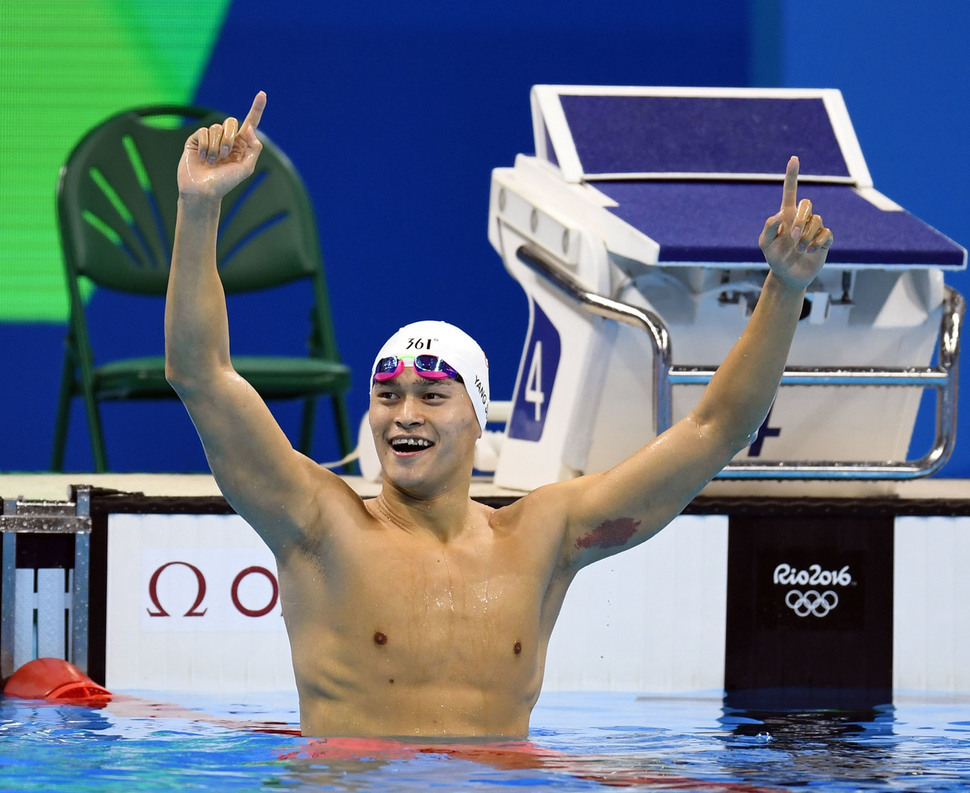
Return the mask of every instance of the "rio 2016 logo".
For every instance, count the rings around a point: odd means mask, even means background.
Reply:
[[[854,584],[848,564],[838,569],[827,569],[818,564],[813,564],[804,569],[798,569],[786,563],[780,563],[774,569],[772,580],[775,585],[798,587],[814,587],[803,591],[798,588],[792,588],[786,593],[784,601],[787,607],[793,611],[795,615],[801,618],[812,616],[822,618],[831,613],[839,605],[839,597],[835,589],[823,587],[846,587]]]

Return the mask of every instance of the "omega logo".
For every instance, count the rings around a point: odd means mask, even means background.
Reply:
[[[247,617],[261,617],[271,612],[279,601],[279,588],[277,579],[273,572],[262,566],[250,566],[240,571],[233,580],[229,593],[232,604],[237,611]],[[203,617],[209,609],[201,607],[207,595],[207,584],[205,576],[198,567],[188,562],[175,560],[168,562],[156,568],[149,581],[148,594],[154,608],[146,609],[150,617],[170,617],[171,615],[161,604],[159,594],[159,579],[166,570],[174,566],[182,566],[189,569],[194,575],[196,582],[196,595],[193,603],[182,616],[187,617]],[[251,575],[259,575],[265,577],[271,586],[271,595],[266,605],[253,608],[243,604],[240,598],[239,590],[244,580]]]

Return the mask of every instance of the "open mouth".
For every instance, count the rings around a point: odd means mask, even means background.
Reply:
[[[416,453],[432,447],[434,444],[430,441],[420,438],[409,437],[407,438],[397,438],[390,441],[390,445],[393,451],[400,454],[412,453]]]

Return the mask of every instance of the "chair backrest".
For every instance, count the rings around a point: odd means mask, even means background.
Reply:
[[[155,106],[130,110],[111,117],[89,132],[75,147],[61,171],[57,194],[58,220],[69,279],[81,274],[102,286],[129,293],[163,295],[166,289],[174,232],[178,193],[176,170],[186,139],[194,129],[224,120],[225,114],[192,106]],[[264,146],[253,175],[223,199],[217,258],[226,293],[251,291],[281,284],[303,277],[322,277],[322,264],[315,218],[306,189],[289,160],[263,133],[259,133]]]

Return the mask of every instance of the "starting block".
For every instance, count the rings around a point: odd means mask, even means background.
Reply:
[[[88,658],[91,503],[90,486],[73,487],[75,501],[55,502],[4,499],[0,524],[0,678],[6,679],[28,662],[40,658],[56,658],[71,662],[82,673],[87,672]]]
[[[967,251],[875,190],[840,92],[832,89],[715,89],[534,86],[531,96],[536,155],[518,155],[514,167],[492,171],[488,239],[528,297],[530,317],[510,412],[495,471],[496,485],[522,490],[610,467],[687,414],[748,321],[768,269],[757,243],[766,218],[778,211],[785,166],[792,153],[800,158],[799,198],[808,197],[836,235],[825,268],[809,289],[781,388],[758,438],[720,474],[732,478],[912,478],[937,471],[951,455],[955,436],[957,369],[963,297],[943,283],[943,271],[965,269]],[[921,397],[927,387],[937,391],[937,434],[930,450],[916,461],[907,457]]]

